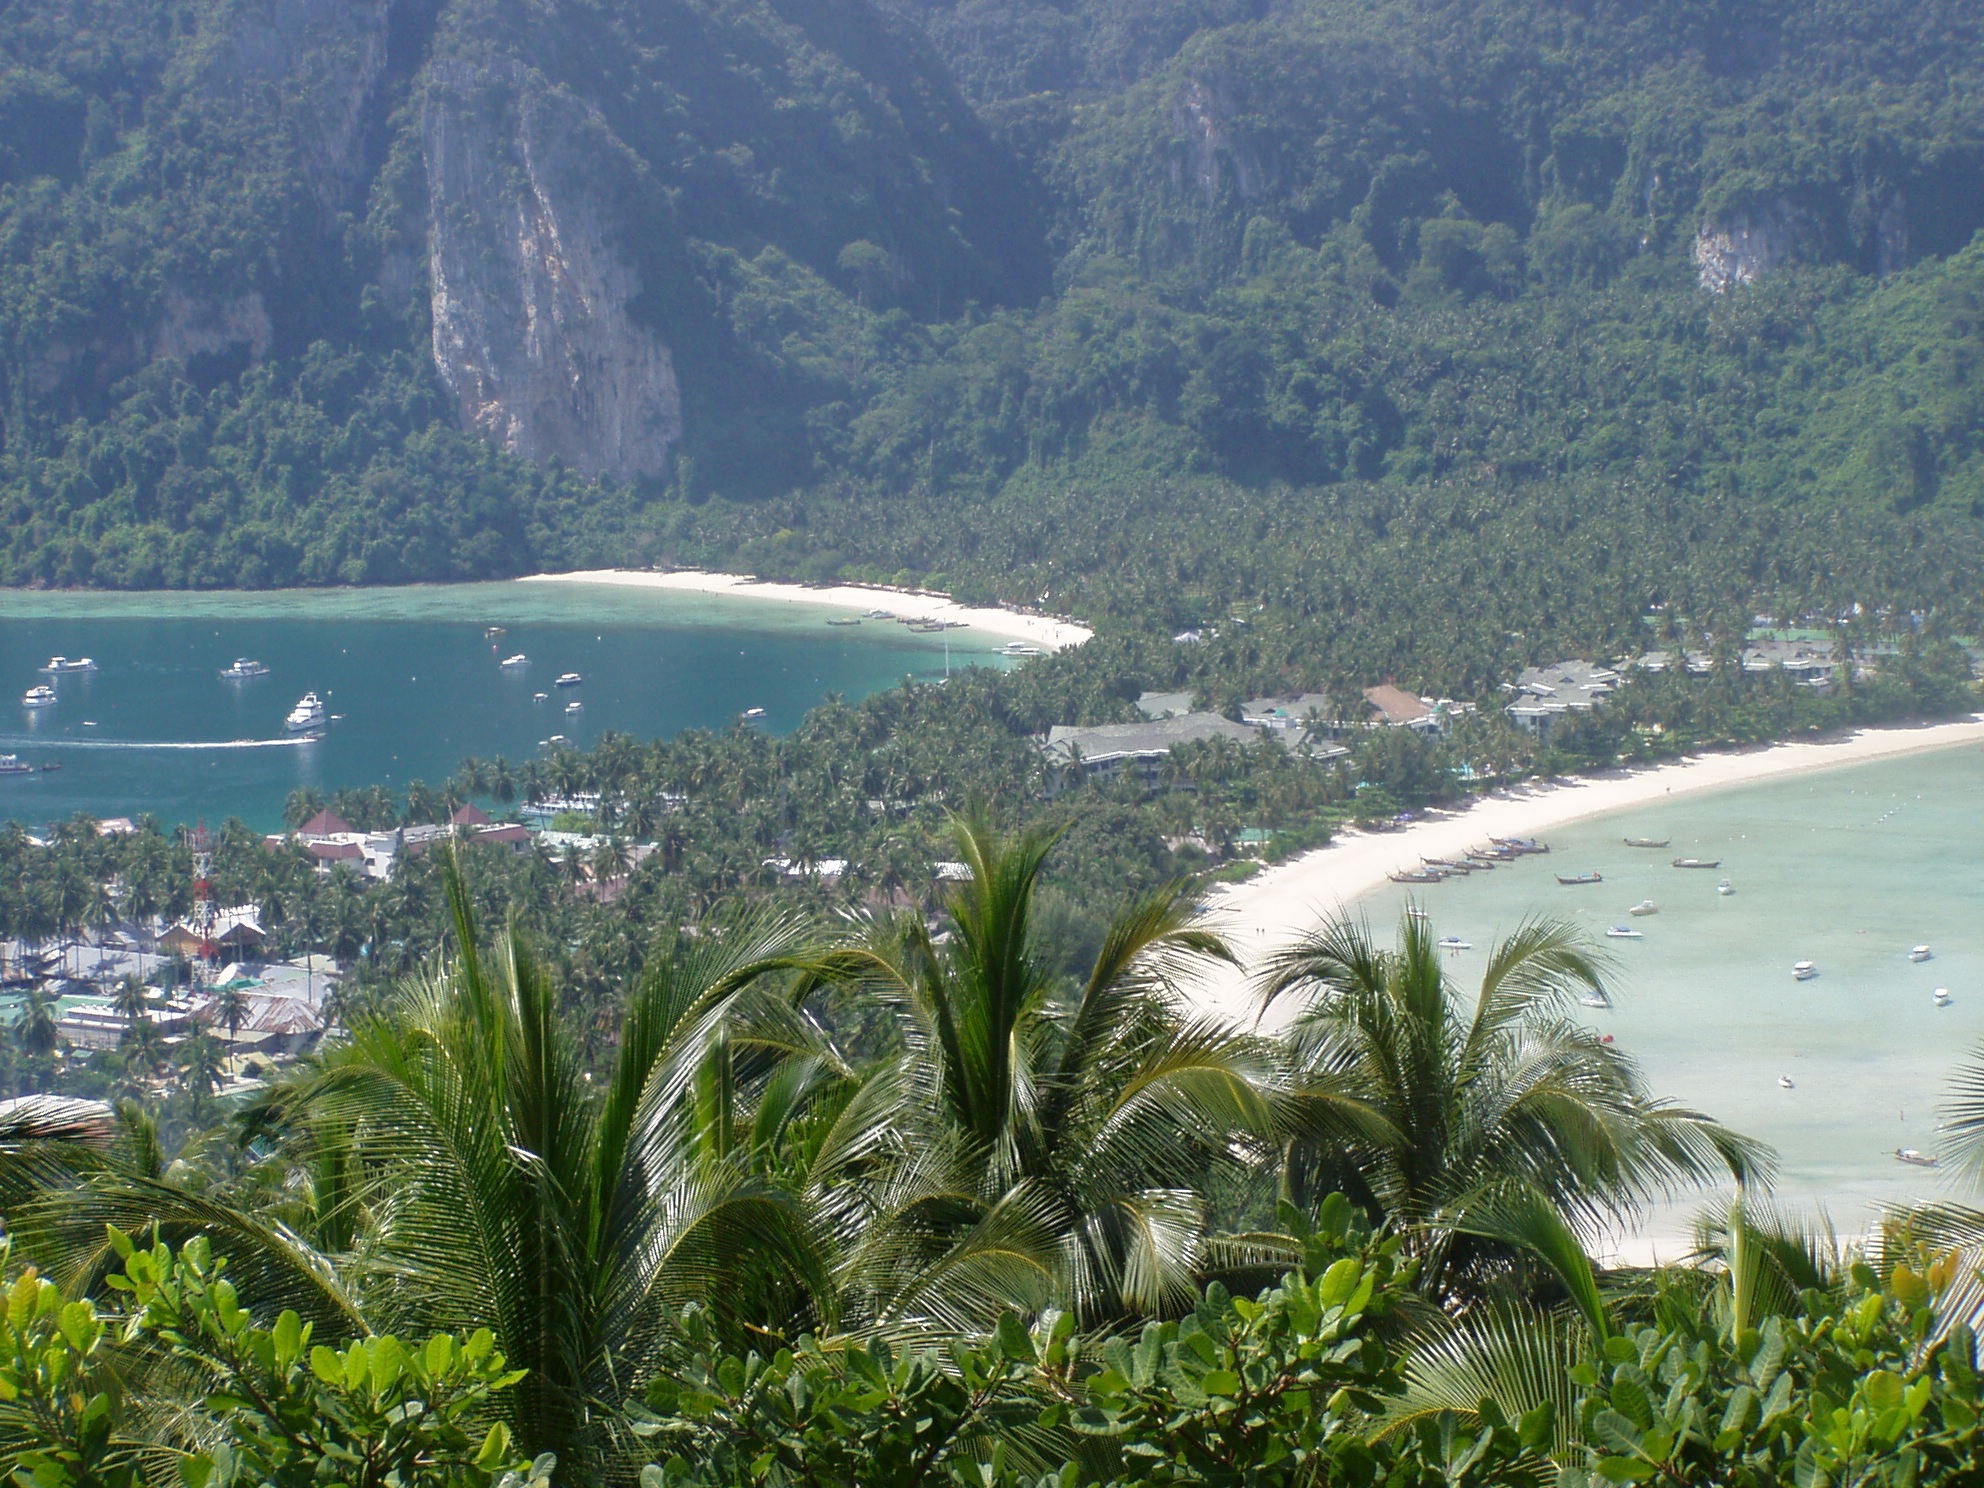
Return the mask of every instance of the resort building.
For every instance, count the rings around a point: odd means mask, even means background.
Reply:
[[[1041,746],[1049,762],[1054,789],[1072,782],[1077,772],[1091,779],[1111,780],[1132,772],[1147,789],[1159,785],[1164,764],[1174,747],[1223,738],[1248,746],[1261,737],[1257,730],[1212,713],[1189,713],[1140,723],[1088,727],[1054,726]]]
[[[1517,726],[1546,740],[1564,718],[1584,715],[1610,695],[1619,680],[1619,672],[1589,660],[1569,659],[1553,664],[1526,668],[1515,683],[1503,685],[1518,695],[1504,710]]]

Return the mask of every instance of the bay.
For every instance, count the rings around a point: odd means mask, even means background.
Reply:
[[[557,733],[582,747],[609,729],[645,738],[729,725],[748,709],[763,708],[762,728],[784,732],[831,692],[850,700],[952,667],[1011,664],[995,654],[1001,639],[963,628],[929,636],[886,621],[830,628],[828,608],[590,584],[509,583],[246,593],[0,593],[0,748],[60,771],[0,777],[0,818],[37,826],[82,811],[99,818],[152,813],[169,823],[237,817],[258,830],[280,828],[284,799],[300,785],[324,790],[445,780],[466,755],[527,760]],[[284,736],[283,718],[305,691],[316,691],[340,719],[314,743]],[[93,657],[100,670],[47,679],[35,670],[54,655]],[[239,655],[263,661],[269,676],[226,682],[218,673]],[[60,696],[52,708],[23,709],[21,692],[46,680]],[[523,652],[529,667],[504,670],[500,658]],[[553,685],[567,671],[584,677],[577,688]]]
[[[1664,802],[1550,832],[1551,853],[1432,887],[1380,889],[1356,906],[1381,932],[1412,900],[1427,908],[1436,932],[1473,943],[1449,962],[1462,987],[1473,990],[1492,940],[1533,914],[1561,915],[1599,938],[1614,924],[1642,931],[1643,941],[1598,940],[1613,962],[1617,1009],[1579,1011],[1640,1062],[1653,1092],[1706,1112],[1778,1149],[1782,1201],[1858,1225],[1874,1205],[1948,1193],[1952,1175],[1899,1163],[1895,1148],[1935,1149],[1938,1109],[1950,1077],[1984,1039],[1984,748],[1969,747],[1808,773]],[[1601,871],[1599,885],[1558,886],[1555,874]],[[1672,858],[1720,859],[1717,870],[1674,869]],[[1818,964],[1814,980],[1793,981],[1790,967],[1802,959]],[[1670,840],[1668,849],[1630,849],[1626,836]],[[1659,913],[1634,919],[1627,909],[1648,898]],[[1907,951],[1928,943],[1934,959],[1913,964]],[[1671,1228],[1691,1206],[1685,1202],[1664,1212]],[[1950,989],[1949,1006],[1936,1006],[1935,988]],[[1737,892],[1716,893],[1725,877]]]

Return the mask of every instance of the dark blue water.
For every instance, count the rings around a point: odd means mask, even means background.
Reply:
[[[727,724],[749,709],[764,708],[763,728],[786,731],[830,692],[853,700],[915,676],[943,675],[948,639],[951,665],[992,664],[999,639],[956,629],[944,637],[917,635],[891,623],[829,628],[826,609],[589,585],[520,583],[245,595],[0,595],[0,748],[60,772],[0,776],[0,817],[35,825],[82,811],[101,817],[154,813],[167,823],[238,816],[255,828],[276,828],[290,791],[443,781],[467,755],[525,761],[558,733],[583,746],[609,729],[647,738]],[[299,744],[281,725],[293,703],[314,689],[340,719],[317,741]],[[47,679],[35,670],[53,654],[94,657],[98,672]],[[261,679],[225,682],[217,674],[237,656],[256,657],[272,669]],[[34,712],[20,706],[22,691],[45,680],[58,690],[58,705]],[[529,667],[506,672],[498,660],[522,651]],[[582,673],[580,687],[555,687],[562,672]],[[492,643],[483,631],[494,624],[508,629]]]

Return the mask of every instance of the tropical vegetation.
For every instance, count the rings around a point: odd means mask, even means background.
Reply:
[[[22,1483],[681,1484],[980,1484],[987,1488],[1126,1484],[1965,1483],[1977,1449],[1980,1225],[1960,1204],[1895,1215],[1850,1246],[1771,1216],[1765,1153],[1706,1117],[1654,1099],[1625,1056],[1568,1025],[1566,998],[1608,995],[1603,962],[1561,924],[1529,924],[1496,945],[1475,993],[1454,986],[1411,916],[1388,946],[1351,923],[1323,924],[1277,959],[1242,1023],[1186,1010],[1236,971],[1220,938],[1176,887],[1129,903],[1101,929],[1095,962],[1076,975],[1038,913],[1048,836],[964,821],[940,934],[920,921],[823,924],[748,908],[659,947],[599,1059],[558,1013],[550,976],[516,928],[481,935],[462,871],[449,874],[453,952],[169,1163],[142,1111],[32,1096],[0,1113],[8,1304],[0,1342],[0,1453]],[[1645,1271],[1597,1268],[1590,1247],[1650,1196],[1735,1184],[1703,1223],[1694,1264]],[[1975,1147],[1976,1073],[1952,1098],[1953,1156]]]

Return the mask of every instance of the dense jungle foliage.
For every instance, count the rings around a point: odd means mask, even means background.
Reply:
[[[614,999],[619,1038],[602,1054],[557,1009],[555,977],[524,935],[479,933],[464,870],[446,876],[454,952],[354,1019],[349,1032],[190,1139],[169,1138],[142,1109],[32,1096],[1,1111],[0,1461],[21,1483],[67,1488],[340,1482],[367,1485],[976,1485],[980,1488],[1665,1483],[1955,1485],[1974,1481],[1979,1425],[1980,1216],[1963,1199],[1886,1217],[1852,1245],[1772,1217],[1767,1150],[1648,1091],[1631,1059],[1567,1015],[1579,998],[1608,996],[1605,963],[1566,924],[1527,922],[1491,947],[1477,987],[1459,983],[1426,923],[1407,919],[1391,943],[1346,920],[1320,922],[1276,956],[1227,1017],[1181,1010],[1181,988],[1235,969],[1231,950],[1176,884],[1089,918],[1094,955],[1075,969],[1038,896],[1051,833],[1002,836],[982,820],[958,823],[953,849],[973,872],[943,895],[940,926],[879,913],[827,925],[786,911],[738,910],[671,942]],[[1690,1263],[1647,1270],[1596,1266],[1588,1249],[1654,1197],[1735,1182],[1737,1198],[1709,1207]],[[1943,1146],[1955,1182],[1975,1186],[1984,1154],[1984,1071],[1966,1068],[1949,1091]]]
[[[1323,644],[1346,632],[1383,667],[1442,654],[1451,639],[1400,624],[1458,593],[1478,634],[1557,627],[1598,641],[1661,597],[1739,613],[1765,596],[1794,612],[1846,601],[1971,617],[1983,533],[1984,131],[1979,40],[1960,3],[1336,3],[1332,0],[900,0],[888,11],[818,0],[632,0],[543,8],[485,0],[390,0],[376,82],[344,115],[325,102],[358,59],[282,38],[322,20],[306,0],[24,0],[0,13],[1,580],[119,586],[385,582],[633,559],[736,564],[783,576],[912,578],[1126,623],[1189,623],[1265,599]],[[614,240],[630,242],[637,319],[667,340],[681,384],[683,436],[665,476],[599,483],[490,450],[462,430],[434,368],[428,218],[478,205],[427,200],[421,102],[444,64],[582,99],[616,143]],[[1697,233],[1752,253],[1759,278],[1716,295],[1698,286]]]

